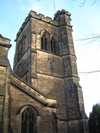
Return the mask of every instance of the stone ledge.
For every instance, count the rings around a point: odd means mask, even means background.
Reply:
[[[23,81],[22,81],[14,76],[13,74],[11,77],[11,84],[14,85],[19,89],[25,93],[38,101],[44,105],[50,107],[56,108],[57,105],[56,100],[52,99],[49,99],[44,96],[37,91],[35,91],[37,90],[33,88]]]

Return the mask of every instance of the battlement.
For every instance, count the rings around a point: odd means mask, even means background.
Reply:
[[[52,24],[56,26],[58,25],[57,21],[53,20],[51,17],[47,16],[44,15],[36,12],[32,10],[31,10],[23,23],[17,34],[16,39],[17,39],[24,28],[24,27],[26,24],[30,19],[30,18],[34,18],[48,23]]]
[[[45,21],[46,22],[53,22],[53,19],[50,17],[44,15],[31,10],[29,14],[30,15],[34,18]]]
[[[43,21],[56,25],[58,25],[58,23],[55,19],[57,16],[64,15],[71,16],[71,14],[67,11],[63,9],[60,11],[59,9],[54,16],[54,19],[52,19],[52,18],[44,15],[36,12],[32,10],[30,11],[29,15],[31,15],[31,17],[36,18]]]
[[[19,28],[19,32],[17,34],[16,39],[17,39],[24,28],[24,27],[30,19],[30,18],[34,18],[40,20],[41,21],[45,21],[43,22],[49,23],[55,26],[59,26],[59,22],[58,19],[60,16],[61,15],[65,15],[70,16],[71,14],[67,11],[63,9],[60,11],[59,9],[54,16],[53,20],[51,17],[43,15],[43,14],[35,12],[36,11],[31,10],[23,23],[20,29]]]

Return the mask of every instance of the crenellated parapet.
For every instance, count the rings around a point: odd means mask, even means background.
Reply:
[[[36,12],[32,10],[31,10],[23,23],[20,29],[19,28],[19,32],[17,34],[16,39],[17,39],[24,28],[27,23],[30,19],[31,18],[33,18],[44,22],[49,23],[56,26],[58,25],[57,21],[54,20],[50,17],[44,15]]]
[[[71,14],[67,11],[63,9],[60,11],[59,9],[54,16],[53,20],[51,17],[49,17],[44,15],[31,10],[29,14],[29,16],[30,16],[37,19],[41,20],[54,25],[58,26],[58,20],[57,22],[56,17],[60,16],[61,15],[71,16]]]
[[[41,20],[46,22],[53,23],[54,23],[52,18],[44,15],[31,10],[29,14],[30,16],[31,14],[31,17]]]
[[[59,9],[54,16],[54,18],[49,17],[42,14],[36,12],[32,10],[31,10],[23,23],[20,29],[19,30],[18,34],[17,32],[16,40],[18,38],[20,34],[23,30],[25,26],[28,22],[30,19],[31,18],[37,19],[37,20],[45,22],[55,26],[57,26],[65,24],[71,25],[70,24],[71,19],[70,18],[71,14],[67,11],[63,9],[63,10],[60,11]]]

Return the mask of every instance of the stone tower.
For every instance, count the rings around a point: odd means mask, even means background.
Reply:
[[[16,36],[16,51],[14,61],[14,71],[22,80],[27,82],[30,86],[34,87],[36,91],[50,99],[56,100],[57,101],[56,112],[56,117],[57,129],[53,132],[56,133],[74,133],[87,133],[87,118],[85,114],[84,107],[83,97],[82,94],[82,90],[79,84],[79,76],[78,78],[76,59],[72,35],[72,27],[70,23],[71,19],[70,17],[71,15],[68,11],[62,10],[60,11],[59,11],[55,14],[54,19],[52,19],[41,14],[37,14],[36,12],[32,11],[31,10],[29,14]]]

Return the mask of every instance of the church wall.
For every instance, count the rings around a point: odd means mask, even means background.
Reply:
[[[30,49],[28,49],[27,52],[26,51],[22,58],[19,62],[16,69],[16,74],[21,78],[29,83],[30,83]]]
[[[16,41],[16,50],[14,62],[14,72],[17,73],[18,76],[22,78],[28,82],[30,82],[30,51],[31,39],[31,35],[30,20],[25,26],[23,30],[18,37]]]
[[[19,116],[20,114],[20,110],[23,106],[27,105],[31,104],[29,105],[34,105],[34,108],[36,106],[36,102],[34,102],[34,101],[31,97],[27,96],[24,92],[21,92],[20,89],[19,91],[17,87],[11,85],[10,90],[10,113],[11,111],[10,116],[11,127],[14,133],[21,133],[19,132],[21,127],[20,128],[21,124],[20,122],[21,116]]]
[[[26,94],[18,89],[18,88],[12,85],[10,87],[10,121],[11,127],[13,131],[13,133],[22,133],[20,132],[21,124],[21,116],[20,112],[22,108],[23,109],[26,106],[30,105],[31,106],[35,109],[36,109],[39,114],[38,113],[37,120],[37,128],[38,132],[36,133],[45,133],[49,132],[47,133],[52,133],[52,130],[54,129],[51,128],[52,124],[52,113],[50,113],[54,110],[53,108],[49,108],[45,106],[44,106],[38,102],[37,101]]]
[[[62,43],[60,39],[61,35],[63,36],[64,35],[60,32],[63,32],[63,30],[61,31],[59,31],[59,28],[52,24],[47,23],[43,21],[32,18],[32,50],[33,48],[32,55],[32,63],[31,61],[32,67],[32,81],[33,87],[35,84],[35,88],[40,92],[49,98],[57,99],[58,104],[57,111],[57,115],[62,119],[67,119],[66,112],[66,101],[64,91],[64,67],[64,63],[63,58],[52,53],[49,52],[51,51],[46,51],[41,49],[41,42],[42,32],[46,30],[49,34],[57,39],[57,45],[61,44],[59,43]],[[62,48],[66,48],[62,46],[60,47],[62,51]],[[63,38],[63,40],[66,43],[66,40],[64,40],[66,38]],[[58,36],[58,30],[59,32],[59,39]],[[68,45],[67,44],[63,44],[66,45]],[[62,52],[61,50],[60,52]],[[65,66],[66,67],[65,70],[67,67]],[[70,69],[71,71],[71,68]]]
[[[37,53],[37,73],[40,73],[53,76],[57,77],[61,77],[59,78],[63,77],[63,62],[61,57],[59,56],[57,56],[53,54],[41,51],[38,50]]]
[[[54,55],[44,52],[38,50],[37,53],[37,66],[36,64],[37,68],[36,66],[37,76],[37,89],[41,92],[47,96],[51,98],[55,98],[56,96],[56,94],[59,88],[61,89],[63,86],[63,78],[62,80],[63,74],[62,59],[59,57],[55,55]]]
[[[37,90],[49,98],[57,99],[57,94],[63,87],[63,79],[58,78],[46,75],[42,74],[38,74],[37,77]]]
[[[38,19],[32,18],[31,20],[31,24],[32,32],[35,33],[41,33],[41,31],[46,30],[50,33],[53,33],[59,29],[55,26],[56,25],[51,24],[48,22],[43,21]]]
[[[63,62],[61,57],[50,53],[50,51],[45,51],[41,50],[41,39],[42,35],[45,30],[50,34],[50,39],[52,36],[55,37],[57,40],[58,32],[57,33],[58,28],[53,24],[48,23],[50,22],[44,22],[44,21],[33,18],[31,19],[32,33],[32,57],[31,61],[32,69],[32,83],[35,88],[43,94],[47,96],[48,97],[52,98],[56,98],[57,93],[58,89],[64,88],[63,87],[63,78],[62,80],[63,74]],[[57,42],[58,44],[58,39]]]

